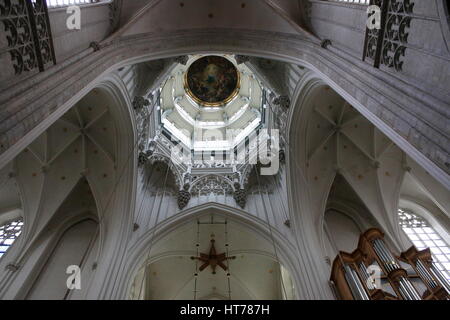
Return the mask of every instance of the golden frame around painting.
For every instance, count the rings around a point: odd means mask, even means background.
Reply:
[[[201,99],[193,92],[189,86],[188,81],[188,77],[189,69],[192,64],[190,65],[184,75],[184,87],[185,91],[193,101],[195,101],[198,105],[206,107],[220,107],[225,105],[232,101],[238,94],[240,90],[240,84],[241,76],[239,71],[237,67],[233,63],[233,62],[226,58],[221,56],[216,56],[227,60],[235,67],[237,79],[235,88],[232,91],[227,98],[220,101],[214,102],[208,102]],[[205,56],[196,60],[197,61],[200,59],[207,57]]]

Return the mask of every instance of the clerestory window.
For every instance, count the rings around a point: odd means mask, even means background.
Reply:
[[[449,282],[450,280],[450,247],[425,219],[406,209],[398,209],[399,221],[400,225],[411,241],[416,247],[419,250],[430,248],[435,265],[444,275]]]
[[[0,227],[0,259],[12,245],[19,236],[22,230],[23,225],[23,221],[20,217],[19,219],[12,221],[1,226]]]

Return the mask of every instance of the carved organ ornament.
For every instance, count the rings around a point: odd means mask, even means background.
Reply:
[[[331,276],[331,280],[341,299],[346,300],[445,300],[450,299],[450,284],[433,264],[429,248],[418,252],[414,246],[402,253],[397,257],[389,250],[384,241],[384,234],[376,228],[371,228],[360,236],[357,249],[351,253],[340,252],[333,262]],[[389,293],[374,285],[370,278],[368,267],[375,264],[379,266],[383,276],[396,294]],[[411,265],[419,279],[427,289],[420,295],[410,278],[405,269],[401,267],[400,261],[407,264]]]

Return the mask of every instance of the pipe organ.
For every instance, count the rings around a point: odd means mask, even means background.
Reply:
[[[372,228],[360,235],[357,249],[351,253],[340,252],[334,260],[330,279],[337,291],[341,299],[349,300],[450,300],[450,284],[442,273],[433,263],[431,253],[429,249],[418,251],[414,246],[396,257],[384,242],[384,234],[378,229]]]

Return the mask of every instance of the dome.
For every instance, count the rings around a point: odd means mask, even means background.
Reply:
[[[186,65],[179,63],[173,68],[161,87],[160,110],[161,126],[175,139],[181,141],[186,148],[195,151],[228,151],[237,146],[247,136],[258,128],[263,120],[262,114],[264,89],[261,83],[247,66],[243,64],[238,65],[233,55],[190,55]]]
[[[204,56],[194,61],[185,73],[185,88],[188,95],[200,105],[207,106],[222,106],[233,99],[238,93],[240,85],[240,74],[235,65],[229,60],[221,56]]]

